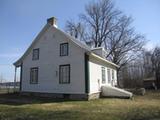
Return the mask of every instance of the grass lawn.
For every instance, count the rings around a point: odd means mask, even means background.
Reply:
[[[96,100],[86,101],[56,101],[49,99],[44,98],[28,97],[23,97],[16,94],[5,95],[3,94],[0,95],[0,120],[160,120],[160,91],[153,92],[149,90],[145,96],[134,96],[133,100],[129,99],[117,99],[105,98]]]
[[[8,88],[10,87],[6,88],[0,88],[0,94],[7,93],[13,93],[15,91],[19,91],[19,88],[16,88],[14,91],[14,88]]]

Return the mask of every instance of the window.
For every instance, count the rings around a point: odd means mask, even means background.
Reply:
[[[112,70],[112,80],[114,80],[114,70]]]
[[[107,69],[108,79],[108,83],[111,83],[111,78],[110,69]]]
[[[69,64],[67,65],[60,65],[59,68],[59,83],[62,84],[69,84],[70,82],[70,65]]]
[[[61,44],[60,45],[60,56],[68,56],[68,43],[63,43]]]
[[[38,68],[36,66],[35,68],[31,68],[30,71],[30,84],[38,84]]]
[[[39,58],[39,48],[35,49],[33,49],[32,58],[32,60],[38,60]]]
[[[106,76],[105,71],[105,67],[102,67],[102,83],[106,83]]]

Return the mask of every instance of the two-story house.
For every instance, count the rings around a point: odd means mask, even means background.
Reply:
[[[56,22],[56,18],[53,17],[49,19],[48,18],[47,23],[32,43],[20,59],[15,62],[14,64],[16,68],[19,67],[21,68],[20,75],[20,91],[23,93],[29,93],[43,95],[50,95],[54,97],[62,98],[81,99],[86,99],[99,98],[101,90],[101,87],[106,85],[113,86],[117,85],[117,67],[119,66],[105,59],[106,51],[102,48],[98,48],[92,49],[85,44],[77,40],[66,33],[58,29]]]

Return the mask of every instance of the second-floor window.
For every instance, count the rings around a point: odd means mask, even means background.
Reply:
[[[63,43],[61,44],[60,45],[60,56],[68,56],[68,43]]]
[[[33,49],[32,58],[32,60],[38,60],[39,58],[39,48],[35,49]]]

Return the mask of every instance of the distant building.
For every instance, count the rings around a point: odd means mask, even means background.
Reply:
[[[147,78],[143,79],[143,84],[146,89],[157,89],[156,82],[156,81],[155,77],[149,77],[151,78]]]

